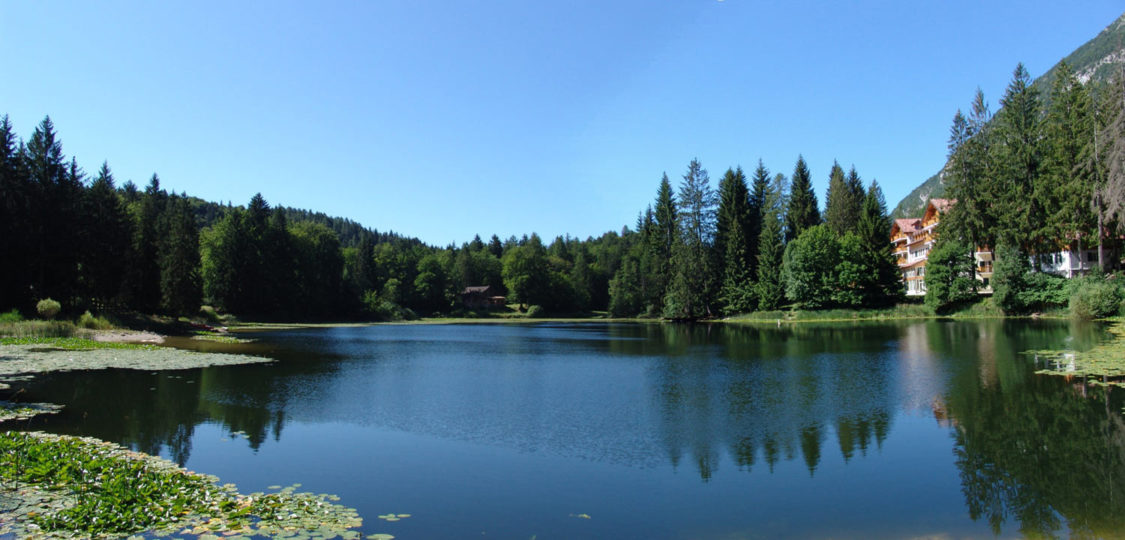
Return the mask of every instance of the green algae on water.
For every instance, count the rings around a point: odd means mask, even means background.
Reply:
[[[1044,350],[1028,351],[1024,353],[1034,358],[1037,366],[1045,366],[1035,372],[1037,373],[1057,376],[1074,377],[1081,377],[1091,384],[1125,387],[1125,323],[1117,323],[1107,329],[1111,338],[1087,351],[1061,350]]]

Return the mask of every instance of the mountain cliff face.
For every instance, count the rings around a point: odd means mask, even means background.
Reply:
[[[1068,64],[1083,83],[1107,81],[1117,66],[1125,61],[1125,13],[1092,39],[1061,60]],[[892,219],[921,216],[927,202],[932,198],[942,198],[945,192],[945,166],[941,171],[927,179],[896,205],[891,215]],[[1039,89],[1041,96],[1046,99],[1054,79],[1058,63],[1033,82],[1033,86]]]

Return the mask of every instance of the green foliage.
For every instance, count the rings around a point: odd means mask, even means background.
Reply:
[[[212,324],[219,324],[223,322],[222,318],[213,306],[202,305],[199,310],[198,315],[205,321]]]
[[[88,439],[9,432],[0,435],[0,478],[6,484],[29,485],[38,490],[39,511],[26,514],[35,526],[45,531],[94,537],[119,537],[144,531],[160,531],[155,536],[163,536],[172,530],[207,529],[220,522],[231,530],[241,530],[252,536],[270,536],[316,523],[319,528],[338,534],[360,524],[353,511],[330,503],[328,497],[294,493],[291,487],[277,493],[242,496],[229,487],[215,485],[216,478],[188,472],[167,461],[134,453],[117,446]],[[64,504],[63,490],[70,501]]]
[[[714,272],[715,263],[711,247],[716,224],[717,196],[710,186],[708,173],[696,159],[690,163],[680,185],[678,200],[678,230],[672,253],[672,279],[665,294],[663,316],[672,319],[694,319],[712,315],[711,306],[717,287]]]
[[[18,309],[13,309],[8,312],[0,313],[0,323],[13,323],[23,321],[24,319],[22,315]]]
[[[1019,303],[1027,309],[1038,309],[1067,307],[1071,294],[1072,284],[1065,277],[1043,272],[1030,272],[1024,275],[1022,290],[1018,291]]]
[[[938,313],[946,312],[976,297],[976,285],[973,270],[972,248],[959,241],[940,238],[929,254],[926,269],[925,280],[926,288],[925,303],[929,308]]]
[[[780,306],[784,297],[785,285],[782,274],[782,268],[785,248],[782,242],[782,232],[781,221],[775,212],[770,212],[764,217],[762,231],[759,242],[758,269],[756,289],[759,310],[775,310]]]
[[[785,214],[785,241],[790,242],[796,239],[803,231],[820,223],[820,217],[817,198],[813,189],[810,172],[802,156],[799,156],[792,176],[787,208]]]
[[[39,301],[36,306],[37,313],[42,317],[49,319],[53,319],[61,310],[61,303],[50,298],[46,298]]]
[[[842,259],[841,245],[835,234],[825,225],[816,225],[806,230],[796,239],[787,246],[785,252],[786,296],[803,309],[817,309],[827,307],[835,303],[837,288],[837,268],[841,265]]]
[[[1100,276],[1092,276],[1080,280],[1069,301],[1069,308],[1072,316],[1081,319],[1099,319],[1115,315],[1120,313],[1125,295],[1118,281],[1105,279]]]
[[[68,337],[74,335],[77,329],[74,324],[69,321],[53,321],[32,320],[16,322],[0,323],[0,336],[4,336],[20,338],[29,337]]]
[[[531,305],[528,309],[526,314],[527,318],[541,318],[546,315],[546,311],[543,306],[537,305]]]
[[[1023,311],[1027,306],[1024,302],[1025,298],[1022,294],[1027,288],[1026,277],[1030,272],[1030,265],[1027,257],[1014,245],[1003,243],[996,247],[994,270],[991,283],[993,290],[993,299],[997,306],[1006,312],[1013,313]]]
[[[79,318],[76,325],[81,328],[99,330],[113,329],[113,325],[108,320],[103,317],[95,317],[87,309]]]

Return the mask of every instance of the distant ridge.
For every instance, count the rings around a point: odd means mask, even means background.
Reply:
[[[1125,14],[1122,14],[1092,39],[1061,60],[1067,62],[1083,84],[1089,81],[1104,82],[1108,80],[1115,66],[1125,61]],[[932,198],[941,198],[945,193],[945,166],[943,169],[920,184],[898,203],[890,215],[892,219],[921,216],[927,202]],[[1038,88],[1045,99],[1054,80],[1058,62],[1051,69],[1033,81],[1033,87]]]

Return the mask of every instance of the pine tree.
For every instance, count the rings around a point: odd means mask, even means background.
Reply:
[[[19,306],[26,307],[31,304],[31,277],[35,270],[29,255],[33,253],[34,246],[30,242],[35,236],[36,228],[30,210],[30,201],[33,188],[25,167],[26,159],[23,146],[19,141],[6,114],[0,121],[0,239],[0,260],[5,261],[0,266],[0,309]]]
[[[68,170],[54,126],[48,116],[34,130],[26,148],[24,166],[31,184],[28,231],[30,236],[28,244],[34,249],[33,264],[30,269],[34,297],[41,298],[51,297],[68,302],[76,289],[77,263],[75,254],[77,229],[74,222],[77,217],[78,200],[74,198],[70,176],[79,172]]]
[[[760,159],[758,165],[754,172],[750,189],[749,202],[750,223],[746,231],[746,252],[750,262],[749,273],[752,277],[757,275],[757,265],[758,243],[760,238],[765,216],[769,210],[767,206],[767,198],[770,187],[770,174]]]
[[[1094,189],[1094,179],[1089,175],[1083,174],[1081,164],[1083,149],[1094,143],[1094,128],[1090,97],[1066,62],[1061,62],[1057,68],[1044,129],[1045,135],[1044,170],[1035,194],[1041,208],[1047,209],[1048,215],[1039,236],[1044,238],[1078,240],[1080,249],[1084,240],[1089,240],[1095,233],[1096,219],[1089,205]]]
[[[845,174],[838,162],[834,162],[830,172],[830,176],[826,200],[824,219],[830,230],[841,236],[853,226],[855,222],[850,220],[853,216],[848,215],[850,193],[846,183]]]
[[[125,207],[115,188],[113,175],[107,163],[103,162],[94,181],[85,193],[86,238],[83,246],[82,267],[87,292],[94,299],[106,304],[114,304],[122,298],[129,261],[132,257],[133,224]]]
[[[995,207],[997,191],[994,187],[993,131],[990,126],[991,114],[982,92],[978,89],[974,97],[970,116],[966,119],[959,110],[954,117],[949,140],[949,163],[945,171],[948,196],[958,202],[940,224],[940,234],[963,239],[970,248],[993,245],[997,234],[998,214]]]
[[[791,182],[787,209],[785,215],[785,239],[788,243],[796,238],[805,230],[820,223],[820,217],[817,198],[813,189],[809,170],[802,156],[799,156]]]
[[[134,216],[135,222],[132,254],[135,258],[130,262],[129,284],[131,305],[144,312],[152,313],[158,310],[161,300],[159,253],[159,244],[162,233],[160,219],[165,210],[168,195],[160,186],[159,177],[154,173],[142,195]]]
[[[1041,236],[1046,210],[1035,196],[1035,189],[1041,173],[1041,150],[1042,128],[1040,118],[1040,103],[1038,90],[1032,86],[1029,74],[1021,63],[1017,65],[1001,103],[1002,107],[997,116],[996,136],[997,140],[997,181],[993,184],[999,191],[992,194],[1000,209],[1000,220],[1005,225],[1001,230],[1002,240],[1019,246],[1024,252],[1035,251],[1053,240]]]
[[[762,230],[759,241],[759,247],[756,290],[759,310],[775,310],[780,306],[784,296],[784,285],[782,281],[782,269],[784,250],[782,232],[781,219],[775,211],[770,211],[764,215]]]
[[[161,235],[158,245],[160,288],[160,308],[166,313],[174,315],[194,315],[199,309],[202,293],[200,273],[199,231],[186,198],[173,195],[167,202],[166,210],[161,218]]]
[[[751,308],[752,289],[749,258],[746,239],[747,232],[751,227],[752,214],[749,204],[749,192],[743,172],[740,167],[736,170],[728,169],[719,183],[719,202],[713,246],[714,269],[718,274],[715,279],[721,286],[720,298],[724,304],[724,312],[729,313],[744,312]]]
[[[665,172],[658,187],[653,214],[653,231],[649,238],[648,251],[642,265],[646,301],[651,306],[652,312],[658,314],[663,312],[664,295],[667,291],[671,277],[672,250],[677,238],[677,203],[670,182]]]
[[[717,261],[725,261],[728,238],[734,228],[748,229],[750,223],[749,192],[745,176],[740,167],[736,169],[728,169],[719,182],[719,202],[713,244]],[[720,269],[725,263],[719,265]]]
[[[675,319],[693,319],[711,314],[711,307],[716,286],[713,280],[710,251],[715,229],[717,197],[709,184],[709,176],[697,160],[692,160],[679,188],[677,213],[677,233],[672,255],[672,278],[664,303],[664,317]]]
[[[859,239],[865,267],[869,272],[862,285],[864,305],[873,307],[892,304],[901,297],[903,288],[897,264],[888,241],[891,225],[882,191],[877,182],[872,181],[864,199],[862,211],[855,230]]]

